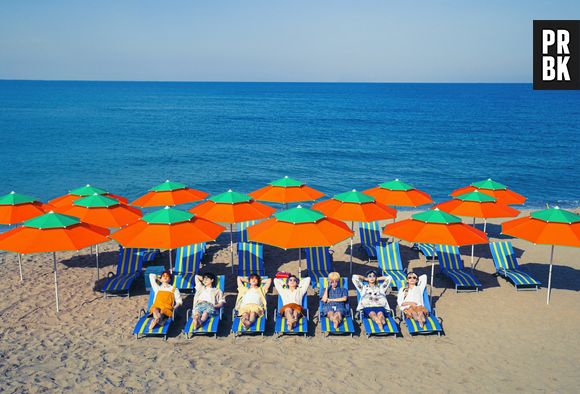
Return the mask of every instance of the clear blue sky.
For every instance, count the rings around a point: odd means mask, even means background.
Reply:
[[[297,81],[530,82],[532,78],[532,20],[537,19],[580,19],[580,1],[493,1],[311,0],[230,0],[103,0],[93,1],[71,0],[18,0],[0,2],[0,79],[148,80],[177,81]]]

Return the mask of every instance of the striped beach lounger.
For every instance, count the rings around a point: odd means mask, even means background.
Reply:
[[[139,253],[135,253],[135,250],[131,248],[122,248],[119,253],[119,257],[116,275],[109,271],[107,279],[101,290],[105,295],[109,294],[114,295],[125,295],[130,296],[130,290],[133,283],[136,278],[142,275],[143,262],[144,258],[143,254]]]
[[[364,318],[362,310],[357,312],[359,321],[362,322],[364,334],[369,338],[372,336],[385,336],[392,335],[396,337],[400,334],[400,330],[394,318],[391,310],[387,310],[387,313],[385,317],[386,321],[386,324],[382,326],[382,327],[369,318]],[[360,302],[360,294],[357,288],[356,290],[357,298],[357,302],[361,303]]]
[[[333,262],[329,247],[311,247],[305,249],[306,263],[308,275],[311,279],[311,287],[316,288],[319,283],[319,278],[327,278],[329,273],[334,271]]]
[[[479,291],[481,284],[473,274],[465,269],[458,247],[449,245],[437,245],[436,250],[440,267],[442,273],[453,281],[457,292],[464,291]]]
[[[175,310],[173,312],[173,316],[165,320],[163,325],[158,325],[151,330],[149,327],[153,319],[150,315],[150,310],[155,298],[155,292],[151,289],[149,296],[148,304],[146,309],[141,309],[138,321],[134,329],[133,334],[137,336],[137,340],[141,337],[150,336],[163,336],[166,341],[168,332],[170,327],[174,320]]]
[[[265,273],[263,257],[263,246],[262,244],[250,242],[250,243],[242,242],[238,244],[238,276],[248,276],[253,273],[263,276]]]
[[[258,223],[258,220],[252,220],[250,221],[240,222],[238,225],[239,242],[246,242],[244,243],[250,242],[248,238],[247,229],[249,227],[253,225]]]
[[[369,261],[377,259],[375,246],[381,242],[381,229],[378,221],[373,222],[359,222],[359,230],[361,245],[367,254]]]
[[[399,289],[405,287],[406,283],[406,271],[403,267],[400,253],[399,244],[398,242],[386,243],[377,244],[376,249],[378,264],[384,275],[390,275],[393,279],[390,286],[394,289]]]
[[[320,316],[320,312],[323,304],[320,300],[319,308],[319,319],[321,331],[323,334],[330,335],[349,335],[353,336],[354,332],[354,317],[352,309],[350,309],[350,314],[344,315],[341,323],[339,324],[338,329],[335,329],[333,324],[328,317],[324,317]],[[320,298],[324,295],[325,288],[329,286],[328,279],[327,277],[319,278]],[[341,282],[340,285],[344,288],[348,290],[348,278],[341,278]]]
[[[195,287],[195,275],[199,272],[201,263],[206,249],[206,243],[199,243],[178,248],[176,252],[176,264],[174,270],[174,285],[180,290],[193,290]]]
[[[283,307],[282,301],[282,297],[278,294],[278,300],[277,307],[274,313],[275,315],[275,328],[274,330],[275,334],[279,336],[288,334],[291,335],[301,335],[308,336],[308,326],[309,316],[308,303],[307,301],[308,297],[306,293],[302,300],[302,308],[304,309],[304,313],[296,325],[293,330],[288,330],[287,323],[287,318],[280,316],[279,310]]]
[[[187,338],[189,339],[196,335],[214,335],[217,339],[217,335],[219,324],[223,318],[223,306],[219,311],[219,315],[211,317],[205,322],[196,330],[193,329],[192,321],[193,309],[189,309],[187,312],[187,319],[186,324],[183,331]],[[222,292],[225,292],[225,278],[222,274],[216,277],[217,282],[217,286]]]
[[[263,316],[258,317],[252,325],[246,329],[243,325],[236,309],[232,310],[232,326],[231,331],[234,335],[257,334],[264,335],[268,312],[267,306],[266,304],[265,310]],[[269,277],[261,277],[262,283]],[[246,286],[249,287],[249,284],[246,283]]]
[[[437,258],[436,250],[436,246],[435,244],[425,243],[417,243],[412,246],[424,255],[426,259],[430,260],[434,258]]]
[[[149,248],[134,248],[135,252],[142,255],[143,257],[143,262],[146,263],[153,261],[156,257],[159,252],[160,252],[159,249]]]
[[[489,244],[492,256],[497,273],[513,284],[517,290],[538,290],[541,285],[541,283],[525,272],[521,270],[514,252],[511,242],[507,241],[501,242],[492,242]]]
[[[401,314],[410,335],[413,336],[419,334],[432,334],[436,333],[439,337],[443,331],[441,323],[435,313],[435,310],[431,308],[428,295],[426,290],[424,290],[423,295],[423,304],[425,308],[429,311],[429,315],[426,320],[425,324],[423,328],[420,327],[419,323],[412,319],[407,319],[401,311]]]

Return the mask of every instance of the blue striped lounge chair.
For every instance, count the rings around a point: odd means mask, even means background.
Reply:
[[[293,330],[288,330],[286,317],[281,317],[279,311],[283,306],[282,301],[282,297],[278,294],[278,300],[277,307],[274,313],[275,317],[275,327],[274,331],[276,335],[280,336],[288,334],[291,335],[301,335],[308,336],[308,324],[309,318],[308,301],[308,296],[309,295],[305,294],[302,300],[302,306],[305,312],[304,314],[297,323]]]
[[[219,311],[219,315],[211,317],[195,331],[192,324],[193,320],[192,318],[193,310],[189,309],[187,312],[187,319],[186,324],[184,328],[184,333],[188,339],[192,338],[195,335],[214,335],[217,339],[217,333],[220,321],[222,321],[223,317],[223,306]],[[217,286],[223,293],[225,290],[225,278],[222,274],[216,277],[217,282]]]
[[[401,311],[401,316],[404,321],[410,335],[413,336],[419,334],[432,334],[436,333],[439,337],[443,331],[440,320],[436,315],[434,307],[432,310],[430,303],[428,295],[426,290],[424,290],[423,295],[423,304],[425,308],[429,311],[429,315],[426,320],[425,324],[423,328],[420,327],[419,323],[412,319],[407,319]]]
[[[268,312],[267,305],[266,307],[263,316],[257,318],[255,322],[247,329],[242,325],[241,320],[235,307],[232,312],[232,325],[231,332],[236,336],[240,335],[249,334],[257,334],[264,335],[266,323]],[[264,280],[268,279],[268,277],[261,277],[263,283]],[[250,286],[246,282],[246,286]]]
[[[305,249],[306,263],[308,274],[311,279],[311,286],[315,288],[319,283],[319,278],[327,278],[329,273],[334,271],[333,262],[329,247],[311,247]]]
[[[134,249],[130,248],[122,248],[119,253],[119,257],[116,275],[109,271],[108,277],[101,290],[105,295],[109,294],[114,295],[125,295],[130,296],[130,289],[136,278],[142,275],[143,262],[144,258],[143,254],[139,253],[135,253]]]
[[[538,290],[541,285],[541,283],[525,272],[521,271],[519,264],[513,250],[512,244],[508,241],[502,242],[492,242],[489,244],[492,256],[497,273],[513,283],[517,291],[518,290]]]
[[[379,269],[380,268],[384,275],[390,275],[393,279],[390,286],[394,289],[399,289],[405,287],[406,283],[406,271],[403,267],[400,254],[399,243],[397,242],[377,244],[376,251]]]
[[[206,243],[199,243],[178,248],[176,252],[176,264],[174,270],[174,285],[180,290],[193,290],[195,287],[195,275],[199,272],[201,263],[206,249]]]
[[[248,238],[247,229],[249,227],[253,225],[258,223],[258,220],[253,220],[249,221],[241,222],[238,224],[239,242],[250,242]]]
[[[479,291],[481,284],[473,274],[465,269],[460,253],[459,248],[460,247],[448,245],[437,245],[436,250],[440,267],[442,273],[453,281],[457,292],[464,291]]]
[[[413,248],[417,250],[424,255],[426,259],[430,260],[436,258],[437,258],[436,250],[436,246],[435,244],[425,243],[417,243],[413,245]]]
[[[335,329],[333,324],[330,321],[328,317],[321,317],[320,312],[322,309],[322,302],[320,302],[319,309],[319,316],[320,326],[322,334],[327,335],[345,335],[343,334],[349,335],[352,337],[354,333],[354,317],[352,309],[350,309],[350,315],[344,316],[342,321],[338,328],[339,329]],[[328,277],[323,277],[319,279],[320,297],[324,294],[325,289],[328,285]],[[348,278],[341,278],[341,287],[348,289]]]
[[[394,318],[391,310],[388,310],[386,317],[386,324],[382,327],[377,324],[369,318],[364,318],[361,310],[357,312],[359,321],[361,321],[363,326],[364,334],[369,338],[372,336],[385,336],[392,335],[396,337],[400,334],[400,330]],[[360,294],[357,288],[356,290],[357,298],[357,302],[360,302]]]
[[[163,336],[166,341],[168,332],[170,327],[174,320],[175,310],[173,312],[173,316],[165,320],[163,325],[158,325],[151,330],[149,326],[151,322],[152,318],[149,312],[154,301],[155,296],[155,292],[151,289],[149,296],[148,304],[146,309],[141,309],[137,323],[134,328],[133,335],[136,335],[138,340],[140,337],[151,336]]]
[[[373,222],[359,222],[359,230],[361,245],[367,254],[369,261],[377,259],[375,245],[381,242],[381,229],[378,221]]]
[[[129,248],[132,252],[133,253],[139,254],[143,256],[143,262],[146,263],[153,261],[154,261],[158,253],[160,252],[159,249],[151,248]],[[124,249],[120,244],[120,253],[122,253]]]
[[[242,242],[238,244],[238,276],[248,276],[254,273],[263,276],[265,273],[263,257],[263,245],[258,243],[248,243]]]

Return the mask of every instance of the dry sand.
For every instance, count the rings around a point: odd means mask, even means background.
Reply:
[[[158,392],[170,390],[243,393],[248,392],[352,392],[377,390],[455,392],[473,391],[484,392],[578,392],[580,384],[580,342],[576,331],[580,320],[580,275],[578,269],[580,249],[556,247],[551,305],[546,306],[546,288],[536,292],[518,292],[504,279],[492,276],[493,266],[487,245],[476,247],[476,275],[484,285],[481,293],[455,293],[449,280],[435,276],[434,301],[438,314],[443,320],[444,336],[422,336],[410,338],[403,324],[401,338],[367,338],[359,332],[353,337],[323,338],[316,323],[310,323],[310,337],[273,337],[273,318],[268,323],[266,337],[244,337],[235,340],[229,332],[232,320],[228,317],[222,324],[218,338],[198,337],[188,341],[181,333],[185,320],[183,308],[166,342],[159,338],[134,339],[132,333],[139,310],[147,305],[147,296],[141,283],[130,298],[104,298],[97,288],[94,258],[85,250],[78,253],[58,253],[60,282],[61,314],[55,312],[51,254],[27,256],[23,260],[25,283],[19,283],[17,261],[14,255],[5,255],[0,266],[5,295],[0,299],[0,391],[13,392]],[[537,246],[517,239],[512,241],[525,269],[546,284],[548,274],[549,246]],[[209,247],[204,263],[214,271],[228,275],[226,287],[228,304],[225,316],[230,316],[234,299],[234,279],[229,270],[228,234]],[[269,275],[280,269],[297,271],[297,252],[266,247],[265,260]],[[430,272],[423,259],[404,242],[401,249],[403,260],[418,273]],[[101,255],[102,276],[115,268],[117,246],[109,242]],[[335,267],[342,273],[347,273],[348,242],[334,246]],[[365,262],[356,237],[355,242],[355,272],[362,273],[375,264]],[[318,311],[318,299],[315,295],[310,298],[311,313]],[[499,226],[492,224],[488,226],[493,238],[498,236]],[[465,262],[469,264],[470,247],[462,248]],[[156,263],[168,262],[165,254],[157,258]],[[185,307],[191,307],[192,298],[190,294],[185,301]],[[355,307],[356,297],[351,289],[351,306]],[[268,301],[272,306],[276,299],[272,294]],[[395,306],[394,294],[389,301]]]

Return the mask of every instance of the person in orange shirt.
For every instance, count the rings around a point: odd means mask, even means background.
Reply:
[[[168,271],[164,271],[160,278],[160,284],[158,284],[156,274],[150,274],[150,278],[151,288],[155,295],[154,301],[150,309],[153,319],[150,324],[149,329],[152,330],[156,325],[164,323],[166,319],[172,317],[174,309],[182,305],[182,299],[179,290],[172,284],[172,274]]]

